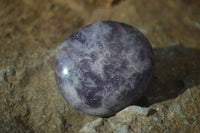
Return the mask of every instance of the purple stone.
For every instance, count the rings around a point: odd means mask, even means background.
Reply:
[[[132,104],[136,104],[138,101],[144,94],[147,90],[154,74],[154,64],[152,47],[149,42],[140,31],[126,24],[112,21],[105,21],[99,22],[87,26],[79,30],[70,36],[67,40],[63,42],[57,54],[55,64],[55,73],[57,84],[65,100],[75,109],[86,114],[96,116],[107,117],[113,115],[124,108]]]

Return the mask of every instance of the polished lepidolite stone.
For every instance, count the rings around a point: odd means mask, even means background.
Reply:
[[[67,40],[63,42],[57,54],[55,64],[55,73],[57,84],[65,100],[75,109],[86,114],[96,116],[107,117],[112,115],[126,107],[132,104],[136,104],[141,97],[147,90],[152,79],[154,71],[153,53],[152,48],[148,40],[144,36],[144,35],[135,28],[123,23],[111,21],[102,21],[87,26],[79,30],[70,36]]]

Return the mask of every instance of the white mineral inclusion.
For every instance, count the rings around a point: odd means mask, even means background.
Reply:
[[[112,115],[126,107],[132,104],[136,104],[138,101],[148,88],[153,76],[154,70],[153,52],[150,44],[143,34],[136,29],[126,24],[112,21],[102,21],[87,26],[79,30],[73,34],[65,41],[64,41],[59,50],[56,57],[55,70],[56,81],[61,92],[66,101],[75,109],[83,113],[96,116],[107,117]]]
[[[65,68],[63,70],[63,75],[68,75],[68,70],[69,69]]]

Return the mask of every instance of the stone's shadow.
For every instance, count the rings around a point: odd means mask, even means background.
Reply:
[[[179,95],[183,93],[185,90],[200,84],[200,49],[187,48],[177,45],[179,46],[175,46],[160,48],[154,48],[155,62],[155,73],[154,78],[150,87],[148,91],[145,95],[140,101],[137,105],[147,107],[155,103],[156,103],[170,99],[175,98]]]
[[[113,0],[112,5],[112,6],[117,5],[121,2],[123,1],[121,0]]]

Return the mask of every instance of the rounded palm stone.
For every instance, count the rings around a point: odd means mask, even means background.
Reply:
[[[147,90],[152,79],[154,71],[154,64],[152,47],[149,42],[140,31],[133,27],[123,23],[111,21],[102,21],[87,26],[79,30],[70,36],[67,40],[63,42],[57,54],[55,64],[55,75],[58,87],[66,101],[75,109],[86,114],[95,116],[108,117],[128,106],[137,103]]]

